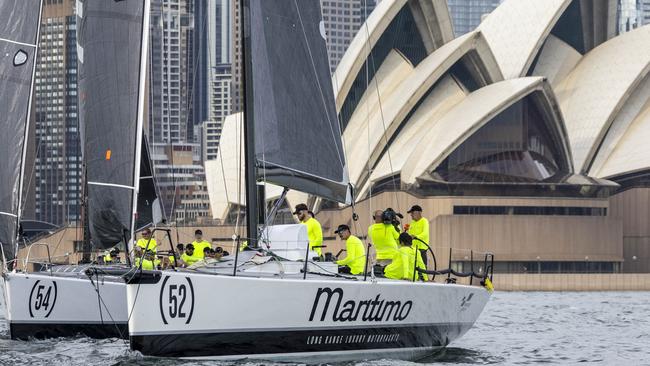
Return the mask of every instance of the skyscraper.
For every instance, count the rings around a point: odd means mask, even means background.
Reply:
[[[149,141],[155,144],[164,144],[186,142],[191,135],[192,128],[188,124],[190,109],[189,99],[191,94],[193,78],[193,53],[191,52],[193,39],[193,25],[192,9],[193,3],[189,0],[153,0],[151,6],[151,25],[149,99],[149,124],[148,129]]]
[[[210,75],[210,88],[208,98],[208,119],[203,122],[202,126],[203,128],[202,139],[203,160],[209,160],[216,159],[217,152],[221,134],[223,122],[226,116],[230,114],[232,105],[231,100],[231,85],[232,81],[231,68],[231,64],[222,64],[212,68]]]
[[[368,16],[376,6],[377,0],[321,0],[321,6],[324,24],[327,37],[328,51],[331,71],[333,72],[353,39]]]
[[[447,0],[450,14],[453,23],[455,35],[459,36],[474,30],[480,23],[483,15],[488,14],[494,10],[503,0]]]
[[[44,2],[40,40],[40,44],[35,81],[34,102],[35,138],[32,142],[36,145],[34,167],[26,167],[26,185],[31,179],[35,179],[35,219],[59,225],[79,221],[82,180],[81,175],[82,167],[80,141],[77,111],[77,77],[76,20],[74,13],[75,0],[56,0]]]
[[[194,92],[194,125],[202,127],[201,142],[203,151],[202,160],[209,160],[216,157],[223,119],[231,112],[232,99],[231,90],[232,76],[231,72],[232,52],[231,38],[232,26],[232,0],[206,0],[195,3],[195,44],[199,47],[195,47],[194,52],[198,56]]]
[[[640,25],[643,25],[650,24],[650,0],[640,0],[638,1],[640,9],[639,16]]]
[[[634,29],[641,25],[642,17],[642,11],[641,7],[643,6],[641,2],[637,0],[620,0],[618,6],[618,33],[624,33]]]

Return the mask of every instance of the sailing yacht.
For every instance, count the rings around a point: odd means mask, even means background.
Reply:
[[[98,250],[119,246],[129,248],[136,230],[154,221],[155,212],[160,212],[146,141],[143,135],[143,128],[150,2],[145,0],[113,1],[78,0],[76,4],[79,72],[79,112],[85,167],[87,225],[93,249]],[[80,334],[98,338],[127,336],[126,286],[121,276],[136,271],[130,264],[106,265],[89,264],[49,266],[44,270],[35,272],[13,270],[4,272],[10,337],[21,339],[69,336]],[[23,50],[29,58],[18,80],[30,80],[33,70],[41,1],[36,0],[0,1],[0,18],[4,20],[1,24],[26,24],[15,29],[32,32],[25,35],[14,35],[22,44],[0,41],[0,46],[8,48],[13,54]],[[1,103],[8,100],[20,104],[13,115],[24,125],[27,120],[24,113],[30,104],[28,100],[30,82],[22,89],[0,87]],[[0,232],[1,243],[14,243],[18,215],[0,215],[3,220]],[[0,211],[15,212],[21,198],[17,202],[2,199],[0,205],[13,202],[12,209],[0,206]],[[24,135],[23,126],[11,126],[17,135]],[[0,149],[15,148],[16,143],[0,143]],[[7,154],[19,163],[19,152],[13,151]],[[8,182],[15,193],[17,185],[2,177],[2,182]],[[14,250],[8,251],[4,245],[6,255],[14,255]],[[7,179],[20,176],[12,173]]]
[[[428,355],[463,335],[474,324],[490,297],[490,291],[483,287],[449,283],[421,282],[376,278],[371,271],[369,276],[340,275],[332,264],[311,261],[304,226],[284,227],[279,230],[258,221],[256,182],[261,180],[330,200],[349,203],[352,198],[347,176],[340,129],[335,110],[319,1],[242,0],[245,85],[245,120],[247,241],[259,251],[245,251],[211,266],[189,270],[141,271],[127,278],[130,348],[148,356],[218,359],[251,359],[316,362],[383,358],[418,359]],[[287,248],[292,243],[291,249],[303,251],[303,262],[289,260],[290,255],[275,253],[274,248]]]

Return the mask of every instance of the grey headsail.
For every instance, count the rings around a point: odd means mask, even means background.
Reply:
[[[24,174],[24,152],[26,144],[26,134],[31,112],[31,95],[33,83],[41,9],[41,0],[0,0],[0,117],[0,177],[0,241],[5,262],[15,257],[15,243],[22,199],[22,178]]]
[[[93,248],[107,248],[131,239],[134,222],[134,213],[139,182],[139,171],[142,134],[142,106],[144,85],[142,55],[146,55],[147,20],[149,7],[148,0],[136,0],[108,1],[85,0],[76,2],[79,70],[78,80],[79,88],[79,115],[82,131],[88,193],[87,202],[89,230]]]
[[[250,68],[247,72],[247,88],[252,87],[253,100],[246,101],[253,104],[253,115],[255,134],[255,155],[260,171],[266,181],[303,192],[342,202],[349,201],[347,172],[339,123],[337,118],[323,24],[318,0],[250,0]]]

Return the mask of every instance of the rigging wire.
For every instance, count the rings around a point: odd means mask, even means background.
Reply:
[[[364,23],[364,30],[365,28],[367,46],[369,49],[368,57],[372,63],[372,66],[374,73],[373,79],[378,102],[379,109],[383,130],[382,137],[387,148],[385,153],[387,154],[389,165],[392,173],[394,171],[393,167],[391,154],[388,145],[388,140],[387,131],[380,90],[379,90],[377,69],[371,47],[370,46],[368,25],[366,20]],[[397,182],[393,173],[391,180],[394,188],[393,192],[397,206],[398,212],[401,210],[401,206],[399,198]],[[368,78],[368,62],[366,62],[366,91],[369,87],[370,80]],[[369,167],[368,172],[368,184],[372,190],[372,183],[370,180],[371,169]],[[368,145],[368,167],[370,164],[370,144]],[[368,136],[370,127],[368,123]]]

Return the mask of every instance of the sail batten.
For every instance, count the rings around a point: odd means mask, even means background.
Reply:
[[[147,39],[148,0],[101,1],[79,0],[77,4],[79,71],[79,116],[82,129],[84,159],[86,166],[86,178],[88,183],[87,204],[89,231],[94,248],[106,248],[130,241],[135,223],[134,210],[137,206],[137,197],[139,185],[144,86],[143,65],[147,61],[142,59],[146,53]]]
[[[253,119],[255,134],[255,158],[258,169],[258,177],[275,184],[321,197],[342,202],[349,200],[347,172],[339,123],[337,118],[323,24],[318,0],[297,1],[293,0],[250,0],[250,66],[248,86],[252,87],[252,99],[246,103],[253,103]]]
[[[24,176],[26,148],[29,122],[31,113],[31,97],[33,88],[37,51],[38,33],[40,28],[41,0],[0,0],[0,113],[3,117],[0,121],[0,178],[0,242],[5,261],[14,259],[16,252],[17,229],[21,215],[22,197],[22,177]]]

